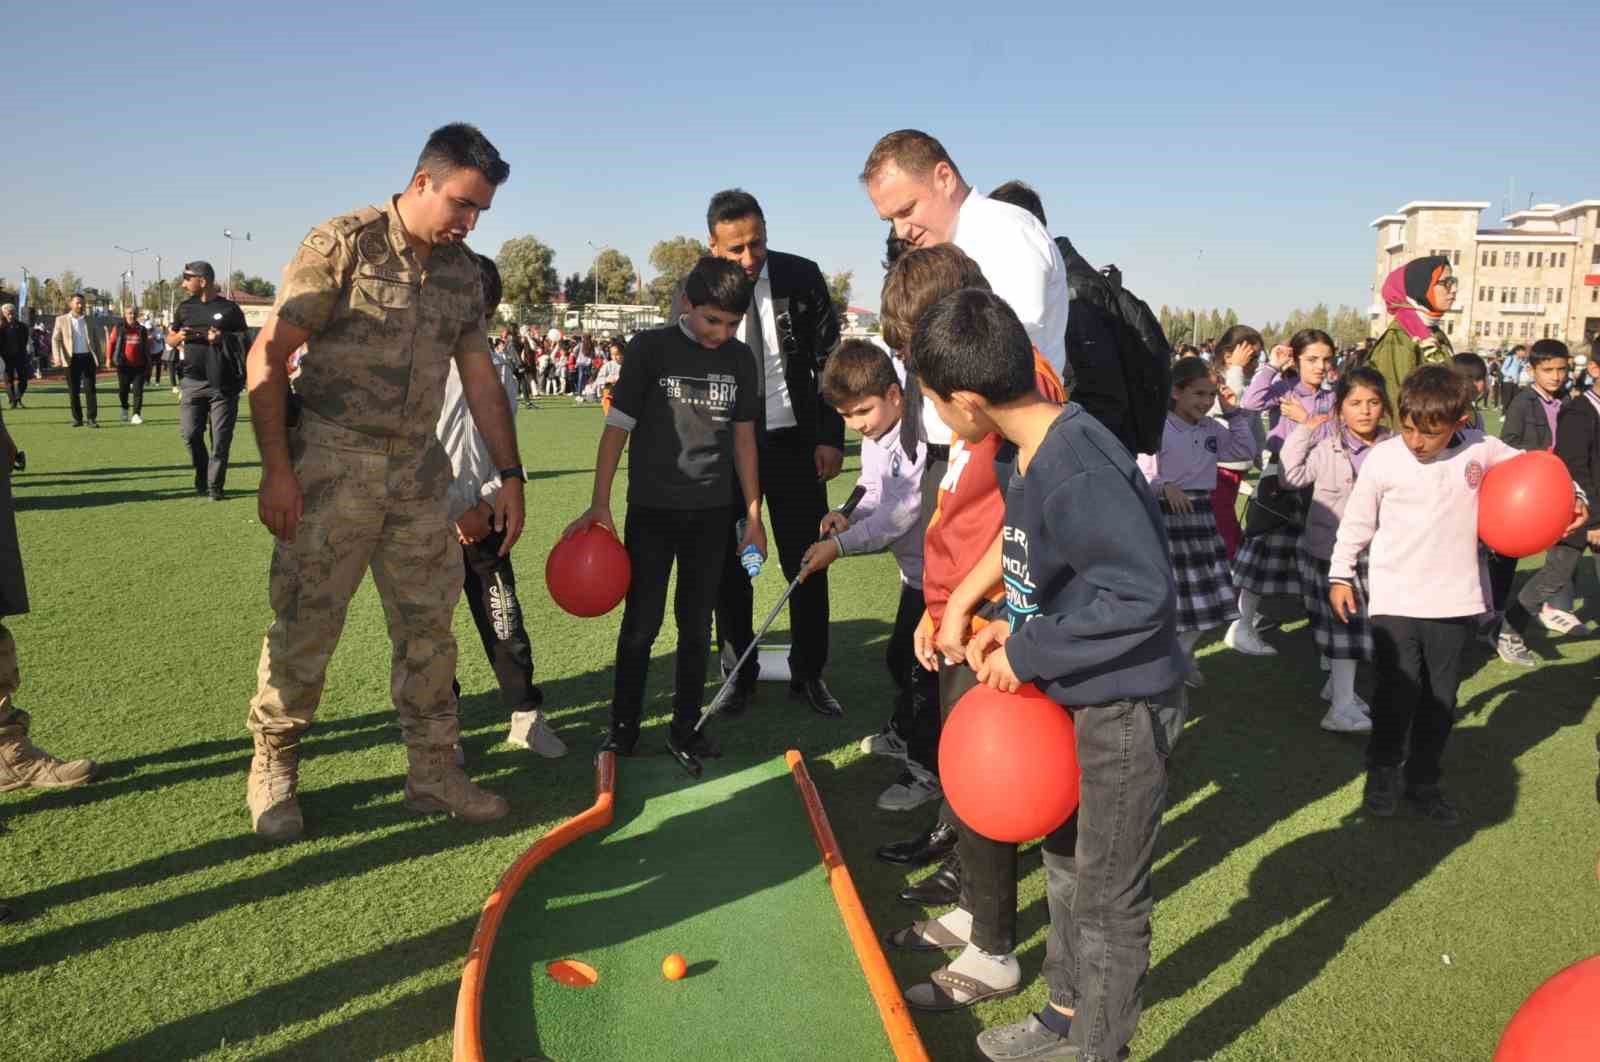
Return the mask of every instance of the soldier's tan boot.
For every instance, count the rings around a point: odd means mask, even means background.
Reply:
[[[410,810],[425,814],[445,813],[470,822],[487,822],[503,818],[509,811],[509,805],[504,799],[475,785],[456,762],[451,747],[418,746],[408,748],[409,769],[405,785],[404,805]]]
[[[34,745],[28,735],[29,715],[19,710],[13,712],[7,722],[0,725],[0,793],[26,788],[66,788],[78,786],[91,781],[97,768],[93,761],[86,759],[62,761]]]
[[[300,754],[298,736],[285,736],[254,734],[254,749],[247,789],[247,800],[255,833],[274,842],[297,840],[303,834],[304,824],[297,797],[298,769]]]

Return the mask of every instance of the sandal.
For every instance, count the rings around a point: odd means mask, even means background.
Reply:
[[[935,919],[913,922],[910,926],[893,931],[886,936],[885,941],[894,949],[908,951],[925,951],[959,949],[967,947],[968,943]]]
[[[1021,990],[1021,982],[1005,988],[996,988],[967,975],[956,973],[946,966],[932,972],[927,983],[912,986],[903,995],[909,1005],[916,1009],[932,1012],[946,1012],[962,1009],[986,1000],[1014,995]],[[957,999],[955,992],[963,993],[967,998]]]

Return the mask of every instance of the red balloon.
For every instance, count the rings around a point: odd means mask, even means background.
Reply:
[[[1600,1013],[1600,956],[1594,956],[1567,967],[1546,981],[1530,995],[1508,1023],[1493,1057],[1495,1062],[1591,1062],[1596,1056],[1596,1015]]]
[[[595,617],[611,611],[626,596],[631,576],[631,565],[626,549],[614,534],[597,523],[557,543],[548,556],[545,575],[552,599],[565,611],[578,617]]]
[[[994,840],[1019,843],[1044,836],[1063,824],[1077,808],[1079,799],[1079,773],[1072,716],[1030,684],[1011,694],[980,685],[962,697],[944,724],[939,749],[940,781],[956,815],[977,833]]]
[[[1479,492],[1478,535],[1489,548],[1506,557],[1520,558],[1543,552],[1560,540],[1573,515],[1575,495],[1571,474],[1562,460],[1549,451],[1535,451],[1522,454],[1494,466],[1483,477]]]

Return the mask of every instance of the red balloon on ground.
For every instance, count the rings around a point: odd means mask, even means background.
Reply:
[[[546,581],[552,598],[562,609],[575,616],[594,617],[610,612],[626,596],[631,576],[631,565],[625,548],[611,532],[599,525],[592,526],[558,542],[549,554],[545,571]]]
[[[1559,541],[1572,518],[1575,496],[1571,475],[1563,461],[1547,450],[1526,453],[1496,465],[1484,474],[1479,491],[1478,535],[1488,547],[1503,556],[1518,558],[1541,553]]]
[[[1530,995],[1508,1023],[1494,1055],[1494,1062],[1591,1062],[1596,1056],[1596,1015],[1600,1013],[1600,956],[1595,956],[1567,967],[1546,981]]]
[[[939,749],[940,781],[953,810],[971,829],[992,840],[1020,843],[1047,835],[1066,821],[1077,808],[1079,796],[1079,769],[1076,756],[1075,732],[1070,713],[1030,684],[1011,694],[980,685],[962,697],[944,724]]]

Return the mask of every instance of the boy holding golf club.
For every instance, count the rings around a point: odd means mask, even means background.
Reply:
[[[676,322],[639,334],[627,349],[598,450],[591,507],[565,530],[563,538],[596,524],[616,532],[610,508],[611,489],[624,446],[631,440],[625,544],[632,570],[617,649],[610,733],[601,750],[631,756],[638,739],[650,653],[664,615],[668,579],[676,561],[678,577],[674,607],[678,634],[672,719],[667,749],[692,774],[699,775],[701,758],[720,756],[720,748],[697,726],[708,665],[711,617],[717,595],[728,528],[741,514],[747,523],[739,549],[753,544],[765,555],[767,548],[758,483],[755,427],[761,397],[753,355],[735,336],[752,297],[752,284],[734,262],[707,256],[699,260],[683,284],[688,308]],[[727,504],[736,475],[745,504],[742,514]]]

